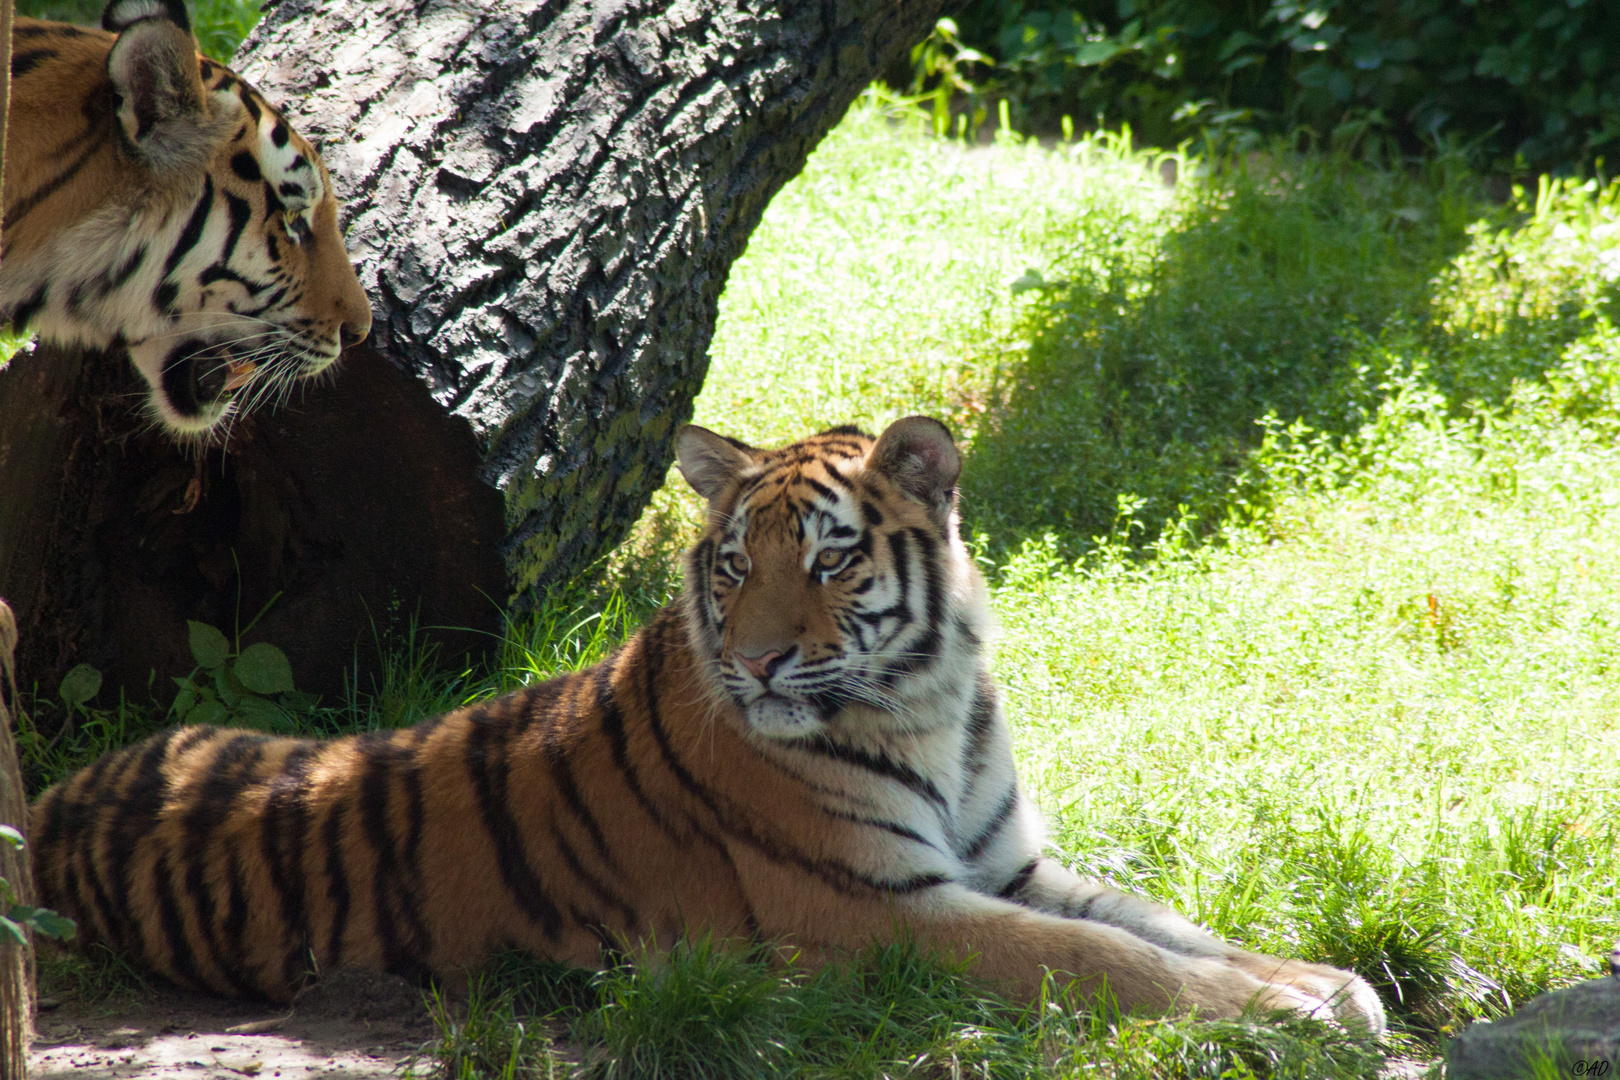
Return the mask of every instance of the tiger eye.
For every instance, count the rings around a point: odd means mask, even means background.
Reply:
[[[848,554],[847,550],[834,548],[825,548],[818,555],[816,559],[816,566],[823,571],[834,571],[845,562]]]
[[[745,577],[751,565],[747,556],[740,552],[730,552],[725,557],[725,567],[730,573],[739,578]]]

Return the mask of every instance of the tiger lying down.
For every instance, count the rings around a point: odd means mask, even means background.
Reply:
[[[199,56],[183,0],[111,0],[99,30],[18,17],[13,34],[13,86],[5,161],[3,258],[0,262],[0,326],[31,330],[54,344],[102,350],[123,346],[148,387],[148,410],[154,420],[176,436],[199,438],[237,412],[284,396],[296,379],[314,376],[337,360],[343,346],[366,337],[371,323],[370,305],[344,250],[330,178],[316,151],[259,94],[228,69]]]
[[[453,974],[510,945],[575,965],[598,966],[604,948],[695,934],[785,940],[816,958],[907,935],[946,954],[970,955],[976,975],[1027,1000],[1050,968],[1085,994],[1111,993],[1125,1009],[1231,1017],[1252,1006],[1325,1016],[1373,1034],[1385,1024],[1378,997],[1362,979],[1333,968],[1246,952],[1217,940],[1163,906],[1079,879],[1045,853],[1041,816],[1019,787],[997,690],[986,665],[986,589],[959,537],[954,500],[961,459],[946,428],[928,417],[895,422],[877,439],[841,427],[771,452],[692,426],[678,436],[679,469],[710,506],[706,531],[688,555],[686,591],[601,664],[406,729],[314,742],[203,727],[174,729],[106,757],[43,795],[32,810],[34,866],[45,903],[78,920],[83,938],[111,943],[183,985],[285,1001],[316,973],[347,964],[407,974]]]

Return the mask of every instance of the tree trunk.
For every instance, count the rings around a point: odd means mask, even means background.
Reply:
[[[23,624],[20,670],[46,692],[72,663],[89,661],[144,698],[149,680],[187,671],[185,618],[229,629],[281,593],[249,640],[270,640],[288,651],[300,689],[332,691],[367,666],[371,621],[409,617],[475,631],[451,642],[455,650],[493,639],[503,606],[520,612],[552,586],[573,580],[624,536],[668,471],[674,434],[702,383],[722,285],[767,204],[870,79],[931,27],[942,0],[785,0],[771,7],[743,0],[283,0],[272,4],[234,65],[322,149],[345,204],[347,237],[375,309],[374,351],[350,350],[332,387],[307,389],[301,403],[244,423],[230,445],[196,465],[143,426],[126,401],[135,385],[122,362],[41,349],[0,374],[0,594],[8,591]],[[191,479],[204,482],[195,510],[180,514]]]
[[[481,651],[500,629],[505,579],[497,557],[503,534],[499,496],[476,478],[479,456],[466,424],[444,414],[421,386],[371,349],[350,349],[333,386],[311,388],[287,407],[236,424],[226,448],[185,452],[141,417],[144,387],[125,358],[46,349],[17,357],[0,376],[0,539],[0,586],[20,616],[19,672],[52,699],[60,676],[75,663],[89,662],[107,675],[100,702],[109,704],[120,687],[140,702],[154,693],[166,705],[176,692],[169,678],[192,670],[186,620],[204,621],[231,635],[267,606],[269,610],[242,642],[269,641],[285,649],[299,689],[337,696],[357,674],[364,685],[381,663],[374,640],[399,641],[418,622],[451,662],[464,653]]]
[[[766,205],[884,64],[929,31],[941,0],[521,0],[283,0],[269,9],[239,60],[239,69],[323,148],[345,205],[348,236],[376,311],[375,341],[426,383],[443,409],[469,420],[482,450],[481,479],[504,492],[508,532],[503,553],[518,606],[548,587],[571,579],[622,539],[668,471],[674,437],[704,379],[720,290]]]

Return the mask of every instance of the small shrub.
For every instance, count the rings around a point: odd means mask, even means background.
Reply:
[[[1010,94],[1024,123],[1054,124],[1065,113],[1111,126],[1126,124],[1154,145],[1169,146],[1204,134],[1250,146],[1269,135],[1289,135],[1372,156],[1417,154],[1443,147],[1464,147],[1477,166],[1509,172],[1590,168],[1620,145],[1620,61],[1606,44],[1620,38],[1620,10],[1610,4],[1423,0],[1370,4],[1331,0],[1225,4],[1194,0],[969,0],[954,10],[959,46],[998,61],[976,89]]]
[[[290,713],[311,707],[317,699],[295,691],[290,664],[281,649],[263,641],[232,652],[230,641],[217,628],[189,619],[189,645],[198,666],[187,676],[174,678],[178,691],[170,711],[180,722],[191,724],[238,724],[276,732],[290,732],[292,724]]]

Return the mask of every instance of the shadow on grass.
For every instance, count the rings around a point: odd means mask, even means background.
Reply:
[[[1538,237],[1531,259],[1514,225],[1541,219],[1529,203],[1492,208],[1460,165],[1442,158],[1417,170],[1385,169],[1330,156],[1281,156],[1225,165],[1182,188],[1174,226],[1148,251],[1134,251],[1105,228],[1081,237],[1028,318],[1028,358],[1004,378],[964,471],[964,512],[969,524],[1015,550],[1022,539],[1055,532],[1067,554],[1081,554],[1092,538],[1144,526],[1132,539],[1147,542],[1185,510],[1200,531],[1219,523],[1267,414],[1333,434],[1353,432],[1386,396],[1388,380],[1418,364],[1455,408],[1470,400],[1501,401],[1514,378],[1542,372],[1609,296],[1593,293],[1591,272],[1560,264]]]

